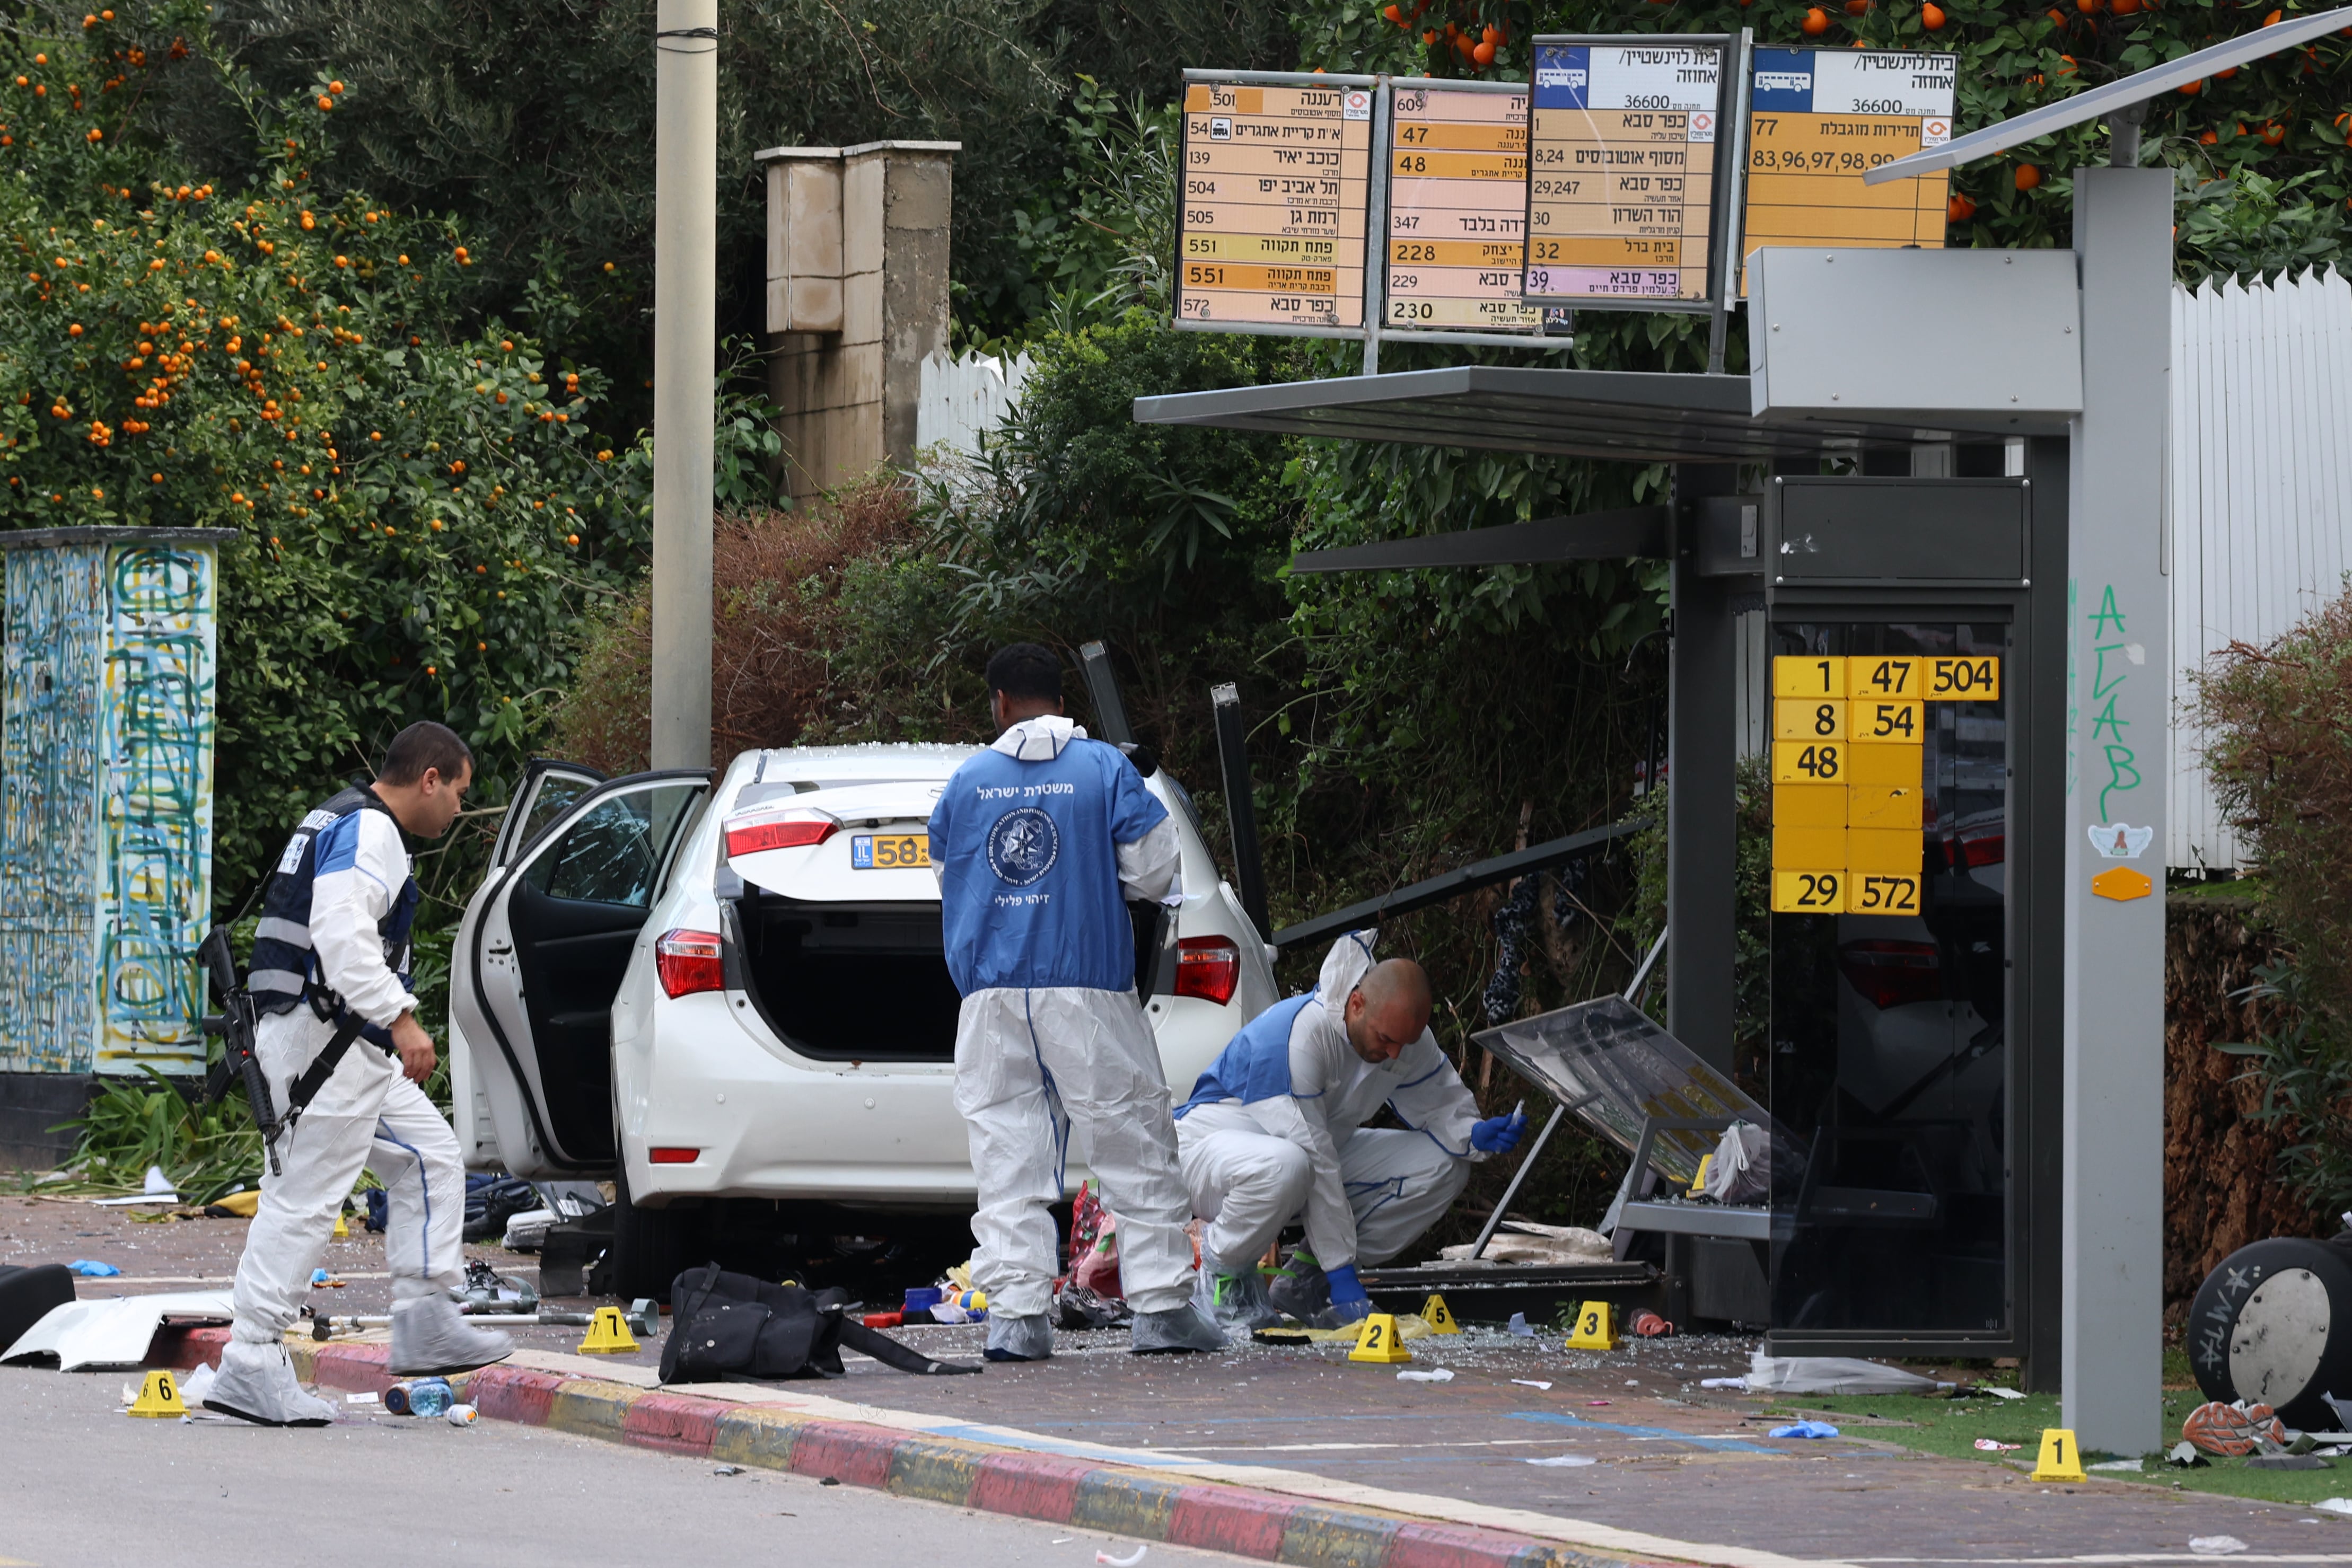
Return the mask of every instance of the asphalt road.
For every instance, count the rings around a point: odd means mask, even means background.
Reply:
[[[456,1429],[444,1422],[360,1414],[329,1429],[264,1429],[236,1421],[131,1419],[121,1414],[121,1390],[135,1375],[0,1368],[0,1563],[55,1568],[168,1562],[187,1568],[248,1568],[391,1560],[525,1568],[689,1561],[704,1564],[809,1563],[830,1568],[897,1568],[942,1563],[1091,1568],[1098,1550],[1131,1556],[1134,1542],[754,1469],[724,1476],[710,1463],[499,1422]],[[1149,1563],[1236,1563],[1243,1560],[1154,1543]]]

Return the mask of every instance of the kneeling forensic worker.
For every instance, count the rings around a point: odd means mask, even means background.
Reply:
[[[345,1198],[364,1167],[375,1170],[388,1190],[385,1248],[394,1299],[390,1371],[398,1375],[471,1370],[511,1354],[508,1336],[465,1322],[450,1292],[463,1282],[464,1172],[455,1133],[421,1087],[436,1067],[436,1045],[417,1019],[409,980],[409,934],[419,896],[402,835],[437,839],[452,825],[472,777],[472,756],[461,737],[442,725],[420,721],[394,737],[373,785],[343,790],[307,815],[290,838],[266,890],[247,981],[259,1014],[252,1047],[282,1120],[235,1281],[235,1322],[205,1407],[268,1426],[320,1426],[333,1420],[334,1406],[301,1389],[284,1343]]]
[[[1526,1124],[1523,1112],[1480,1120],[1475,1100],[1428,1031],[1433,996],[1425,972],[1410,959],[1373,960],[1374,930],[1343,935],[1327,955],[1315,989],[1277,1004],[1244,1027],[1198,1082],[1188,1103],[1175,1113],[1181,1166],[1194,1214],[1206,1221],[1202,1264],[1219,1318],[1264,1327],[1282,1313],[1325,1327],[1360,1321],[1370,1308],[1356,1268],[1392,1259],[1447,1210],[1466,1184],[1469,1163],[1515,1147]],[[1257,1261],[1303,1208],[1307,1241],[1269,1287],[1259,1277]],[[1368,1130],[1362,1125],[1387,1104],[1404,1127]]]

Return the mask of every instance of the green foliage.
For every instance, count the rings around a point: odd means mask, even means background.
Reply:
[[[2258,1039],[2220,1048],[2245,1059],[2264,1096],[2255,1119],[2284,1124],[2296,1140],[2281,1153],[2285,1174],[2298,1190],[2329,1213],[2352,1204],[2352,587],[2264,647],[2233,643],[2194,677],[2193,713],[2205,736],[2205,762],[2218,801],[2261,873],[2261,912],[2285,950],[2284,961],[2259,969],[2255,995],[2270,1024]]]
[[[208,1203],[236,1186],[257,1183],[263,1166],[262,1142],[241,1094],[233,1094],[213,1107],[185,1097],[179,1087],[150,1067],[142,1078],[103,1078],[85,1115],[73,1124],[81,1129],[76,1151],[65,1167],[74,1191],[140,1192],[149,1166],[161,1166],[184,1200]]]
[[[255,128],[257,181],[239,193],[197,180],[135,128],[135,104],[173,45],[104,22],[55,37],[0,39],[1,229],[21,268],[0,283],[0,450],[11,526],[147,525],[226,528],[219,602],[215,889],[233,907],[300,810],[415,718],[448,721],[478,749],[485,777],[514,770],[544,696],[562,685],[580,611],[634,572],[643,536],[636,505],[584,422],[605,380],[525,331],[467,324],[463,302],[470,250],[454,222],[403,216],[351,190],[328,198],[313,189],[311,161],[331,149],[342,99],[324,78],[292,101],[268,99],[235,70],[218,79]],[[559,289],[544,277],[530,287],[539,315],[561,317]],[[194,54],[208,47],[202,27],[183,17]]]

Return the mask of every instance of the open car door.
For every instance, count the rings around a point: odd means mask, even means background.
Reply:
[[[467,1154],[473,1164],[497,1163],[519,1176],[582,1176],[609,1172],[614,1163],[609,1014],[635,944],[673,856],[710,787],[713,775],[701,769],[652,772],[607,780],[572,765],[534,763],[496,848],[493,867],[467,911],[451,959],[454,1090],[477,1124]]]

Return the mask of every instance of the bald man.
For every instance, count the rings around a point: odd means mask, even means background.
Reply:
[[[1525,1124],[1522,1114],[1480,1120],[1476,1103],[1427,1030],[1433,997],[1425,972],[1409,959],[1373,960],[1374,930],[1342,936],[1328,955],[1314,990],[1278,1004],[1244,1027],[1202,1077],[1176,1116],[1181,1169],[1195,1216],[1210,1222],[1203,1238],[1202,1277],[1220,1319],[1261,1326],[1283,1313],[1326,1327],[1356,1322],[1370,1311],[1356,1266],[1388,1261],[1445,1212],[1467,1181],[1469,1163],[1514,1147]],[[1282,1228],[1303,1210],[1307,1241],[1268,1290],[1255,1267]],[[1363,1129],[1384,1104],[1394,1111],[1402,1129]]]

